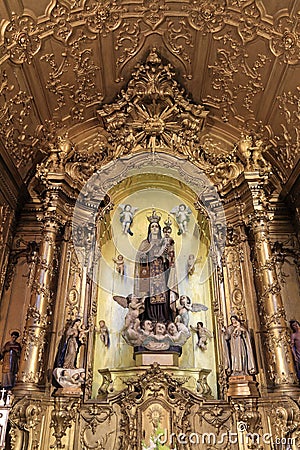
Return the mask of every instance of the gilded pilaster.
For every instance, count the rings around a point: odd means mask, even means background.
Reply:
[[[273,259],[268,226],[269,218],[263,193],[260,190],[260,200],[257,204],[254,201],[254,211],[249,217],[249,224],[253,232],[256,264],[256,272],[259,292],[258,299],[260,317],[265,336],[265,341],[268,355],[269,375],[274,385],[274,389],[281,391],[289,391],[299,389],[294,368],[289,334],[284,307],[280,290],[280,285],[277,276],[275,264],[275,259]]]

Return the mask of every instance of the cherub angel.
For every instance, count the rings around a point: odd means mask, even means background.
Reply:
[[[122,225],[122,229],[124,234],[128,233],[128,234],[132,236],[134,234],[131,230],[131,225],[133,221],[133,218],[135,213],[138,208],[134,207],[129,204],[120,204],[119,206],[122,210],[120,213],[120,221]]]
[[[179,228],[178,235],[184,234],[188,232],[188,227],[189,217],[192,212],[189,207],[184,204],[180,204],[172,209],[170,212],[174,216]]]
[[[103,343],[105,347],[109,347],[109,330],[104,320],[100,320],[99,323],[99,328],[97,327],[95,327],[95,332],[99,333],[100,334],[100,338]]]
[[[125,264],[124,263],[124,259],[123,255],[119,254],[116,258],[112,258],[115,264],[115,268],[116,272],[120,274],[122,276],[124,276],[125,271],[124,268]]]
[[[78,337],[81,344],[86,344],[87,339],[87,335],[89,332],[89,328],[82,324],[79,329],[79,335]]]
[[[197,346],[202,350],[206,350],[207,348],[207,341],[212,338],[212,334],[207,328],[203,326],[203,322],[197,322],[197,326],[196,327],[190,326],[191,330],[197,333],[198,339]]]
[[[125,318],[125,324],[124,329],[132,328],[136,329],[140,327],[139,315],[143,312],[145,308],[144,304],[145,298],[139,298],[133,294],[129,294],[126,298],[121,296],[113,296],[113,298],[118,304],[124,308],[128,308],[128,312]]]
[[[181,295],[179,299],[179,305],[177,309],[179,315],[181,319],[181,322],[187,327],[188,327],[189,321],[189,312],[194,312],[205,311],[208,309],[205,305],[196,303],[192,304],[191,298],[185,295]]]

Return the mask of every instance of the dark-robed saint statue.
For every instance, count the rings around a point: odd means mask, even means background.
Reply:
[[[153,211],[151,216],[147,217],[149,224],[147,238],[142,241],[137,252],[135,268],[135,283],[134,294],[140,298],[145,297],[145,308],[143,312],[140,316],[140,320],[149,320],[153,322],[161,322],[165,323],[174,321],[176,314],[176,301],[178,297],[178,292],[175,262],[174,240],[170,236],[171,230],[169,222],[165,222],[166,226],[163,229],[164,236],[162,236],[160,223],[161,217],[156,211]]]

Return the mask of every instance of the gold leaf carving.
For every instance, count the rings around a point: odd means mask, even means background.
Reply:
[[[189,5],[184,5],[182,9],[188,11],[188,19],[191,26],[197,30],[201,31],[205,33],[218,31],[224,26],[225,8],[225,0],[219,0],[212,2],[209,0],[190,0]]]
[[[33,57],[39,50],[41,46],[41,42],[38,33],[38,29],[36,21],[32,17],[24,15],[20,17],[13,13],[11,22],[6,27],[4,37],[5,46],[9,54],[12,61],[17,64],[27,63],[31,63]]]
[[[296,64],[299,62],[300,54],[300,19],[299,15],[290,17],[288,16],[278,18],[274,25],[274,35],[270,42],[270,47],[273,53],[277,56],[284,62],[290,64]]]
[[[120,14],[124,9],[115,1],[103,0],[99,1],[93,0],[86,0],[84,8],[84,16],[86,17],[87,25],[88,29],[94,33],[100,33],[105,36],[110,32],[116,29],[120,26],[121,22],[121,18]]]

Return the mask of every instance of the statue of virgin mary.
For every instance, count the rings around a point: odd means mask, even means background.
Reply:
[[[165,222],[166,226],[163,229],[164,236],[162,236],[160,223],[161,217],[156,211],[153,211],[151,216],[146,217],[149,222],[147,238],[142,241],[137,252],[135,267],[135,285],[134,292],[136,296],[145,298],[145,311],[140,315],[140,320],[149,320],[153,322],[160,322],[165,323],[174,321],[176,314],[176,301],[178,297],[178,292],[175,259],[174,242],[170,235],[171,231],[170,222]]]

